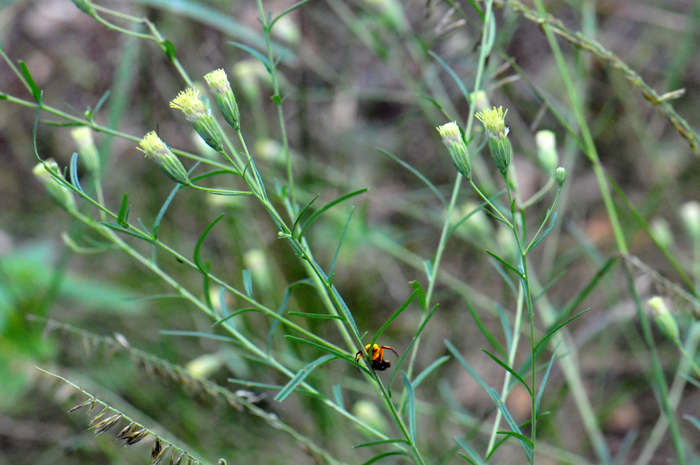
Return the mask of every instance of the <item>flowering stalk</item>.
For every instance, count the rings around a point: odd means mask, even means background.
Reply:
[[[508,168],[511,162],[512,151],[512,147],[507,137],[510,128],[505,127],[505,118],[507,111],[504,113],[501,107],[494,107],[490,110],[486,110],[476,113],[476,118],[483,123],[488,139],[488,146],[492,157],[497,167],[504,178],[506,178]]]
[[[238,106],[225,71],[222,69],[218,69],[207,74],[204,77],[210,89],[215,96],[217,105],[227,123],[236,131],[240,131],[240,115]]]

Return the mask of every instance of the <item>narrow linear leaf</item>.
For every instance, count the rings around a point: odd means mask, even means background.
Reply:
[[[106,90],[105,92],[99,100],[94,109],[91,113],[90,118],[90,120],[94,122],[95,118],[109,97],[111,92],[110,90]]]
[[[516,286],[514,282],[499,262],[492,258],[489,258],[489,262],[499,274],[511,291],[516,298],[518,292]]]
[[[286,310],[286,307],[292,292],[294,288],[301,285],[306,284],[313,287],[313,283],[310,278],[306,278],[295,282],[288,285],[286,289],[279,307],[277,311],[277,315],[282,316]],[[268,334],[266,345],[266,353],[270,352],[272,342],[274,334],[276,330],[280,323],[279,319],[275,318],[272,322]]]
[[[275,23],[283,17],[306,3],[307,3],[312,0],[301,0],[301,1],[295,4],[288,8],[277,16],[276,18],[269,23],[268,29],[271,30]]]
[[[496,303],[497,312],[503,328],[507,343],[508,354],[512,351],[513,339],[512,330],[506,313],[502,306]]]
[[[687,420],[693,424],[699,431],[700,429],[700,420],[690,415],[686,415],[688,414],[684,415],[683,414],[683,418]]]
[[[478,328],[481,332],[486,338],[499,352],[504,358],[508,357],[507,353],[502,346],[489,330],[485,326],[483,322],[478,314],[469,300],[465,300],[468,309]]]
[[[539,410],[541,398],[548,379],[549,374],[553,365],[560,343],[558,343],[554,350],[543,378],[536,398],[535,407],[535,414],[536,412],[535,418],[539,417]]]
[[[252,299],[253,297],[253,288],[252,275],[251,270],[247,269],[244,269],[242,273],[243,277],[244,288],[247,296]]]
[[[320,194],[317,194],[301,211],[295,220],[291,229],[292,235],[296,229],[296,227],[301,218],[304,214],[318,198]]]
[[[351,447],[354,449],[366,447],[368,447],[380,445],[400,443],[408,444],[408,442],[404,439],[388,439],[384,440],[381,440],[375,441],[359,444],[358,445]]]
[[[560,329],[565,326],[572,321],[578,318],[591,309],[589,308],[585,310],[574,316],[557,326],[546,334],[537,344],[534,351],[536,355],[545,342]]]
[[[421,309],[424,314],[427,310],[427,303],[426,294],[423,287],[420,282],[416,281],[411,281],[409,284],[413,287],[418,298]]]
[[[352,363],[361,369],[365,367],[356,362],[354,358],[345,353],[332,348],[321,345],[314,342],[303,339],[295,336],[289,335],[285,335],[285,338],[301,343],[320,350],[329,354],[336,356]]]
[[[79,182],[77,163],[79,155],[76,151],[71,158],[70,167],[70,172],[71,184],[81,193],[85,194]]]
[[[237,42],[233,41],[229,41],[228,43],[247,52],[254,57],[260,61],[266,68],[270,72],[272,72],[272,65],[267,57],[266,57],[261,53],[254,49],[244,44]]]
[[[191,331],[165,330],[162,330],[158,333],[165,336],[176,336],[191,337],[204,338],[209,339],[218,340],[231,343],[238,346],[243,344],[236,339],[226,336],[201,332]]]
[[[556,222],[557,216],[557,212],[555,212],[549,225],[545,231],[535,240],[530,245],[527,249],[525,253],[526,253],[533,249],[550,233],[554,226]]]
[[[484,35],[483,51],[484,55],[490,55],[496,36],[496,23],[495,18],[492,11],[490,11],[484,23],[485,28],[487,29]]]
[[[373,347],[386,329],[410,304],[413,300],[416,294],[415,290],[409,297],[402,305],[400,308],[395,311],[392,315],[380,328],[377,332],[372,341],[372,347]]]
[[[422,174],[417,170],[410,165],[399,158],[393,154],[381,148],[377,148],[378,151],[383,154],[395,161],[408,170],[422,181],[440,200],[445,207],[448,205],[444,197],[436,187]]]
[[[461,225],[487,206],[489,204],[485,201],[484,201],[470,212],[453,225],[448,234],[450,237]],[[489,197],[489,201],[493,202],[506,192],[505,188],[499,192],[491,197]]]
[[[506,261],[494,253],[488,250],[485,250],[485,252],[502,264],[517,274],[519,278],[523,279],[523,275],[522,272]]]
[[[317,319],[334,319],[343,320],[343,317],[338,315],[323,314],[317,313],[292,312],[287,313],[292,316],[297,316],[306,318]]]
[[[486,393],[490,393],[490,388],[482,378],[478,374],[474,369],[462,356],[453,344],[448,340],[443,340],[447,348],[461,365],[466,369],[469,374],[473,377]]]
[[[343,398],[342,394],[342,390],[341,385],[337,384],[332,386],[335,401],[338,406],[339,407],[343,410],[345,410]]]
[[[236,311],[217,321],[211,325],[212,327],[217,326],[239,315],[250,312],[256,312],[263,313],[262,311],[256,308],[246,308]]]
[[[346,200],[363,193],[368,191],[367,187],[347,194],[340,197],[334,200],[327,204],[317,211],[313,213],[305,223],[301,229],[299,237],[303,237],[305,233],[308,228],[316,218],[334,206]]]
[[[518,425],[514,420],[498,393],[495,389],[491,388],[489,390],[489,394],[492,398],[501,412],[504,418],[511,428],[512,431],[519,434],[524,437]],[[525,441],[518,439],[523,448],[529,460],[531,460],[533,455],[533,450],[531,440]]]
[[[420,374],[416,376],[412,383],[413,386],[414,391],[424,379],[431,373],[441,365],[448,361],[450,358],[450,356],[445,355],[436,360],[432,363],[424,370]]]
[[[448,73],[452,78],[460,90],[467,103],[471,105],[471,101],[469,93],[461,79],[453,69],[438,55],[431,50],[427,51]]]
[[[322,364],[339,357],[331,354],[326,354],[311,362],[301,369],[278,394],[274,398],[277,402],[282,402],[295,390],[298,385],[302,383],[305,379],[314,369]]]
[[[431,260],[428,259],[423,262],[424,268],[428,281],[431,281],[433,278],[433,266]]]
[[[415,401],[415,397],[413,387],[411,382],[406,373],[403,371],[401,372],[404,383],[406,391],[408,404],[409,424],[409,436],[415,445],[416,439],[416,418]]]
[[[195,247],[194,251],[193,260],[196,266],[204,273],[206,273],[205,268],[201,261],[200,256],[201,245],[208,234],[215,225],[224,217],[224,213],[222,213],[206,228],[200,237]]]
[[[257,382],[246,380],[234,378],[228,378],[227,382],[234,384],[243,385],[241,386],[251,387],[269,390],[279,390],[285,387],[283,386]]]
[[[479,454],[465,441],[461,438],[455,436],[454,440],[462,449],[466,451],[469,456],[468,459],[465,455],[464,458],[469,460],[472,463],[476,465],[486,465],[486,464]]]
[[[329,271],[329,280],[332,280],[334,268],[346,233],[352,217],[354,212],[355,207],[353,206],[350,211],[342,233],[331,264]]]
[[[531,389],[520,375],[514,370],[504,362],[497,357],[484,349],[480,349],[490,357],[498,364],[502,367],[507,371],[525,387],[530,395],[531,396],[533,395]]]
[[[610,257],[583,290],[567,304],[561,312],[562,317],[567,317],[580,303],[584,301],[610,269],[611,269],[612,265],[618,261],[619,257]]]
[[[31,90],[32,95],[37,102],[40,102],[42,96],[42,92],[37,85],[34,80],[25,62],[20,60],[18,63],[22,73],[25,79]]]
[[[162,206],[155,220],[152,228],[152,232],[154,239],[157,238],[157,233],[161,222],[167,210],[175,195],[183,186],[182,184],[177,184],[172,190],[168,197]]]
[[[123,197],[122,201],[118,215],[117,222],[120,226],[127,227],[128,225],[128,215],[129,211],[128,204],[128,193],[125,193]]]
[[[513,437],[517,439],[522,442],[525,442],[531,449],[532,447],[532,441],[521,433],[514,432],[508,431],[499,431],[496,433],[510,437]]]
[[[388,385],[388,393],[391,398],[391,386],[395,377],[403,363],[406,358],[411,351],[416,342],[432,317],[438,308],[440,304],[436,304],[426,316],[406,349],[399,359],[393,372],[389,380]]]
[[[365,462],[361,465],[369,465],[382,459],[390,456],[399,455],[408,455],[404,452],[400,451],[390,451],[392,452],[387,452],[380,454]]]
[[[176,50],[174,45],[171,41],[166,39],[161,42],[159,42],[159,44],[161,48],[166,54],[171,61],[175,60],[176,56]]]

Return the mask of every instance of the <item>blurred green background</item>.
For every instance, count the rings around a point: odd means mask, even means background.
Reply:
[[[126,255],[112,249],[98,254],[77,254],[61,240],[64,233],[87,248],[96,238],[55,205],[32,175],[34,107],[0,102],[0,464],[147,463],[148,445],[119,450],[109,433],[94,439],[83,413],[65,413],[82,399],[34,367],[52,370],[138,418],[213,463],[221,456],[233,463],[315,463],[320,461],[292,438],[261,420],[139,369],[123,354],[106,354],[86,340],[26,319],[28,315],[46,316],[104,336],[123,335],[132,346],[190,368],[235,391],[229,377],[282,385],[287,381],[266,366],[247,360],[237,348],[214,340],[161,334],[162,329],[213,332],[209,319],[179,298],[156,298],[174,291]],[[460,122],[469,108],[456,83],[427,51],[433,51],[449,64],[469,90],[473,87],[481,35],[478,18],[467,2],[457,4],[467,15],[451,12],[451,2],[375,0],[369,1],[313,0],[281,21],[273,32],[277,53],[286,49],[279,68],[286,121],[302,205],[319,193],[320,205],[362,187],[370,190],[332,210],[308,232],[318,262],[330,265],[351,206],[355,208],[333,278],[362,330],[372,334],[412,292],[409,281],[426,281],[422,261],[434,257],[444,214],[438,201],[418,178],[376,149],[388,150],[418,170],[448,196],[456,173],[434,127],[449,121],[435,103]],[[185,120],[167,105],[185,85],[159,46],[106,29],[66,0],[4,2],[0,15],[1,46],[13,61],[25,61],[49,106],[77,115],[95,106],[106,91],[111,93],[96,119],[99,123],[139,138],[153,129],[171,146],[210,157]],[[541,283],[554,282],[546,296],[557,309],[578,293],[616,250],[591,165],[542,101],[544,92],[573,125],[569,102],[541,27],[508,7],[496,9],[498,49],[488,61],[484,85],[491,104],[507,108],[521,195],[528,198],[548,181],[536,158],[535,131],[548,128],[557,134],[560,162],[569,172],[556,230],[532,258]],[[666,235],[670,249],[685,268],[692,272],[692,248],[677,211],[682,203],[700,198],[700,164],[684,137],[610,65],[560,39],[605,170],[649,222]],[[174,46],[185,69],[195,79],[219,67],[227,71],[241,108],[241,126],[270,192],[285,176],[276,111],[263,65],[229,41],[263,49],[256,2],[139,0],[102,3],[109,8],[150,19]],[[610,449],[614,454],[632,443],[626,463],[632,464],[659,415],[638,325],[621,273],[609,274],[578,308],[592,310],[572,325],[583,381]],[[700,7],[693,1],[585,1],[547,2],[548,11],[568,27],[604,44],[660,94],[683,88],[686,93],[670,102],[694,129],[700,127]],[[222,212],[226,216],[207,238],[203,254],[216,273],[242,289],[242,269],[252,269],[257,299],[278,308],[287,284],[306,277],[303,268],[263,210],[249,198],[219,198],[184,189],[176,198],[160,226],[160,239],[189,257],[203,229]],[[506,258],[514,246],[497,223],[481,213],[460,227],[449,243],[434,301],[441,307],[425,334],[416,363],[420,370],[447,353],[442,340],[450,339],[491,385],[501,383],[503,371],[478,350],[489,345],[466,310],[465,298],[472,300],[488,327],[499,332],[495,302],[512,311],[514,298],[483,250],[497,250]],[[482,444],[473,422],[493,414],[492,402],[458,364],[451,360],[425,381],[420,390],[422,447],[435,463],[459,463],[452,438],[457,435]],[[115,212],[128,191],[132,218],[151,224],[174,185],[135,148],[135,141],[96,133],[103,164],[106,204]],[[349,448],[368,438],[312,398],[293,395],[280,405],[268,393],[257,403],[347,463],[363,463],[372,453]],[[544,398],[553,419],[541,432],[543,444],[576,454],[568,463],[596,463],[561,371],[554,370]],[[632,254],[674,283],[680,279],[620,201],[617,202]],[[331,383],[347,386],[347,406],[370,409],[380,403],[365,392],[358,371],[338,363],[326,366],[314,383],[330,395]],[[66,167],[75,149],[69,127],[38,125],[38,153]],[[391,325],[383,342],[403,353],[421,317],[415,307]],[[159,265],[197,296],[203,292],[201,276],[163,255]],[[0,65],[0,91],[31,102],[32,98],[5,62]],[[308,288],[295,291],[291,311],[323,311],[319,298]],[[479,157],[479,180],[491,195],[500,189],[485,151]],[[700,392],[688,386],[678,411],[700,417]],[[278,357],[310,361],[310,349],[277,341]],[[675,372],[679,354],[659,335],[661,358],[669,376]],[[529,416],[529,399],[515,390],[508,405],[519,421]],[[240,320],[249,333],[266,336],[270,322],[257,316]],[[637,269],[642,298],[661,292],[656,281]],[[308,327],[332,341],[341,341],[332,324],[312,320]],[[480,204],[473,192],[463,187],[458,203],[464,215]],[[651,463],[664,463],[674,452],[666,436]],[[503,449],[500,463],[516,463],[522,453],[515,444]],[[689,449],[700,446],[699,432],[684,422]],[[264,1],[265,8],[280,13],[294,2]],[[534,207],[531,218],[543,217],[548,202]],[[149,247],[133,240],[133,246],[148,256]],[[523,73],[516,72],[503,57],[510,56]],[[543,456],[543,464],[567,460]],[[41,122],[62,120],[44,113]]]

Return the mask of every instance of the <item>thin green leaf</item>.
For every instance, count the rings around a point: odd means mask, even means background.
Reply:
[[[432,363],[424,370],[420,374],[416,376],[412,383],[413,386],[414,391],[424,379],[431,373],[441,365],[448,361],[450,358],[450,356],[445,355],[436,360]]]
[[[106,90],[96,105],[94,110],[92,111],[89,119],[94,122],[97,115],[102,107],[109,97],[111,92],[110,90]]]
[[[128,193],[125,193],[123,197],[122,201],[118,215],[117,222],[120,225],[124,227],[128,227],[128,216],[129,212],[128,199]]]
[[[418,298],[422,313],[423,312],[424,314],[427,310],[427,301],[425,292],[420,282],[416,281],[411,281],[409,284],[413,287]]]
[[[486,465],[486,464],[479,454],[465,441],[461,438],[455,436],[454,440],[460,447],[466,451],[470,458],[463,456],[464,458],[468,460],[472,463],[476,465]]]
[[[518,425],[514,420],[498,393],[494,388],[490,388],[488,392],[501,412],[504,418],[511,428],[513,432],[517,433],[524,437]],[[525,441],[521,439],[519,439],[528,459],[531,460],[533,455],[532,444],[530,440]]]
[[[424,268],[428,281],[431,281],[433,278],[433,266],[431,260],[428,259],[423,262]]]
[[[161,48],[166,54],[171,61],[174,61],[176,58],[176,50],[174,45],[171,41],[166,39],[161,42],[159,42],[159,44]]]
[[[508,357],[507,353],[502,346],[498,341],[483,323],[480,317],[469,300],[466,300],[466,304],[468,309],[478,328],[486,338],[499,352],[504,358]]]
[[[469,463],[473,465],[477,465],[478,464],[464,454],[460,452],[457,452],[457,455],[461,456],[463,458]]]
[[[162,206],[154,222],[152,230],[154,239],[157,237],[157,232],[164,215],[173,199],[175,195],[183,186],[182,184],[177,184],[172,190],[168,197]]]
[[[388,385],[388,389],[389,395],[391,398],[391,387],[394,378],[399,371],[399,369],[410,352],[423,331],[439,306],[437,303],[426,316],[423,320],[416,333],[413,337],[407,348],[399,359],[393,372],[389,380]]]
[[[455,358],[460,363],[482,388],[485,392],[490,393],[490,388],[474,369],[462,356],[453,344],[448,340],[444,340],[445,345]]]
[[[533,237],[533,242],[528,247],[525,253],[526,253],[533,249],[550,233],[554,226],[556,222],[557,216],[557,212],[555,212],[551,220],[549,225],[545,231],[541,235],[535,239]]]
[[[337,405],[343,410],[345,410],[343,398],[341,385],[337,384],[332,386],[332,388],[335,400]]]
[[[461,79],[453,69],[438,55],[431,50],[427,51],[448,73],[452,78],[457,85],[461,92],[467,103],[471,105],[471,100],[470,95],[464,84]]]
[[[536,344],[534,351],[536,355],[544,343],[553,335],[560,329],[572,321],[578,318],[591,309],[589,308],[568,319],[551,330]]]
[[[504,435],[509,437],[513,437],[517,439],[522,442],[524,442],[530,447],[532,447],[532,441],[521,433],[514,432],[508,431],[497,431],[498,434]]]
[[[342,321],[344,317],[337,315],[315,313],[291,312],[287,313],[292,316],[297,316],[306,318],[317,319],[337,319]]]
[[[557,351],[560,344],[559,342],[554,350],[551,358],[550,359],[549,363],[542,381],[536,398],[535,407],[536,418],[539,417],[539,410],[541,398],[548,379],[549,374],[556,356]]]
[[[449,231],[448,236],[451,236],[458,228],[460,226],[470,218],[477,213],[486,207],[489,204],[485,201],[484,201],[470,212],[453,225]],[[505,190],[502,190],[493,196],[489,197],[489,201],[493,202],[506,192]]]
[[[525,386],[531,396],[533,395],[531,389],[520,375],[507,364],[499,359],[498,357],[492,354],[484,349],[480,349],[485,353],[493,359],[497,363],[501,366],[507,371],[524,386]]]
[[[77,161],[79,156],[76,151],[71,158],[70,167],[70,172],[71,184],[81,193],[85,194],[79,182],[78,172],[77,165]]]
[[[329,354],[336,356],[352,363],[360,368],[365,368],[364,366],[356,362],[354,358],[345,353],[338,350],[321,345],[314,342],[303,339],[295,336],[289,335],[285,335],[284,337],[291,340],[301,343],[320,350]]]
[[[415,397],[412,384],[406,373],[403,371],[401,372],[405,387],[408,403],[409,425],[409,436],[415,445],[416,439],[416,418],[415,401]]]
[[[256,308],[246,308],[236,311],[217,321],[211,325],[212,327],[217,326],[239,315],[250,312],[256,312],[263,313],[262,311]]]
[[[348,199],[365,192],[369,189],[363,188],[347,194],[340,197],[327,204],[323,207],[317,211],[313,213],[305,223],[301,229],[299,237],[304,237],[305,232],[315,219],[329,209],[338,204]]]
[[[261,53],[254,49],[246,45],[239,42],[233,41],[229,41],[228,43],[247,52],[254,57],[260,61],[266,68],[271,74],[272,70],[272,65],[267,57],[266,57]]]
[[[494,253],[489,251],[490,250],[485,250],[487,254],[488,254],[505,266],[516,273],[521,280],[523,277],[522,273],[516,268],[512,265]]]
[[[444,197],[434,185],[422,174],[417,170],[410,165],[391,153],[381,148],[377,148],[378,151],[383,154],[395,161],[408,170],[425,183],[428,188],[435,193],[442,203],[444,207],[447,207],[447,203]]]
[[[138,238],[143,240],[147,240],[147,238],[144,238],[143,235],[133,232],[124,228],[116,223],[110,223],[112,222],[108,223],[100,223],[103,225],[111,229],[124,234]]]
[[[504,332],[507,341],[507,345],[508,353],[510,353],[512,348],[513,340],[512,330],[505,311],[501,305],[496,304],[497,313],[498,313]]]
[[[409,444],[405,439],[387,439],[385,440],[381,440],[364,443],[353,446],[352,449],[354,449],[366,447],[370,447],[380,445],[400,443]]]
[[[215,225],[219,221],[224,217],[224,213],[222,213],[206,228],[200,237],[195,247],[194,251],[193,260],[196,266],[204,273],[206,273],[205,268],[201,261],[200,254],[201,246],[204,240],[210,231]]]
[[[354,205],[351,209],[346,222],[339,242],[334,255],[329,271],[329,280],[332,280],[333,273],[335,264],[339,254],[346,233],[351,219],[354,211]]]
[[[361,465],[369,465],[382,459],[390,456],[399,455],[408,455],[404,452],[400,451],[390,451],[392,452],[387,452],[380,454],[365,462]]]
[[[296,229],[296,227],[298,223],[303,215],[311,206],[316,200],[319,196],[321,194],[317,194],[300,212],[295,220],[291,229],[291,230],[293,234]]]
[[[31,90],[32,95],[37,102],[41,102],[40,101],[42,97],[42,92],[39,88],[35,82],[24,61],[19,60],[18,63],[22,73],[25,79]]]
[[[313,287],[313,281],[308,278],[301,280],[297,281],[288,285],[286,289],[276,315],[282,316],[286,310],[286,306],[291,295],[292,290],[298,286],[305,284]],[[270,352],[272,342],[274,333],[276,329],[280,323],[279,319],[275,318],[272,322],[268,334],[266,345],[266,353]]]
[[[257,388],[269,390],[278,390],[283,388],[285,386],[257,382],[246,380],[234,378],[228,378],[228,382],[248,387],[252,387]]]
[[[416,295],[415,289],[414,291],[409,297],[402,305],[399,309],[397,309],[387,321],[382,325],[373,338],[371,347],[373,347],[386,329],[410,304]]]
[[[614,263],[616,263],[619,257],[611,257],[606,261],[602,267],[591,280],[585,288],[567,304],[564,307],[561,312],[561,318],[567,317],[582,301],[584,301],[610,269]]]
[[[275,19],[270,22],[268,26],[268,30],[271,30],[275,23],[283,17],[289,13],[295,10],[306,3],[307,3],[312,0],[301,0],[301,1],[295,4],[288,8],[277,16]]]
[[[247,269],[244,269],[242,273],[244,286],[245,291],[247,296],[252,299],[253,297],[253,286],[251,270]]]
[[[691,422],[696,428],[700,430],[700,420],[690,415],[686,415],[688,414],[684,415],[683,414],[683,418]]]
[[[484,35],[484,39],[482,44],[483,50],[484,55],[489,55],[493,47],[496,37],[496,23],[495,18],[492,11],[490,11],[484,22],[484,25],[487,31]]]
[[[158,333],[165,336],[175,336],[194,337],[211,339],[215,340],[219,340],[231,343],[235,345],[242,346],[241,342],[233,338],[225,336],[220,335],[201,332],[191,331],[165,330],[162,330]]]
[[[276,395],[274,399],[279,402],[283,402],[296,388],[300,384],[304,381],[307,376],[318,366],[331,360],[338,358],[336,355],[326,354],[311,362],[300,370],[296,374],[282,390]]]

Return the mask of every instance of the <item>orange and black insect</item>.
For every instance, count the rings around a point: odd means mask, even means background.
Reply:
[[[392,366],[390,362],[384,359],[384,350],[386,349],[390,350],[399,358],[399,354],[391,347],[387,346],[379,346],[376,344],[374,344],[371,351],[371,356],[370,360],[374,369],[378,371],[383,371]],[[363,351],[358,351],[354,360],[359,361],[363,354]],[[370,350],[371,344],[365,345],[365,352],[369,354]]]

